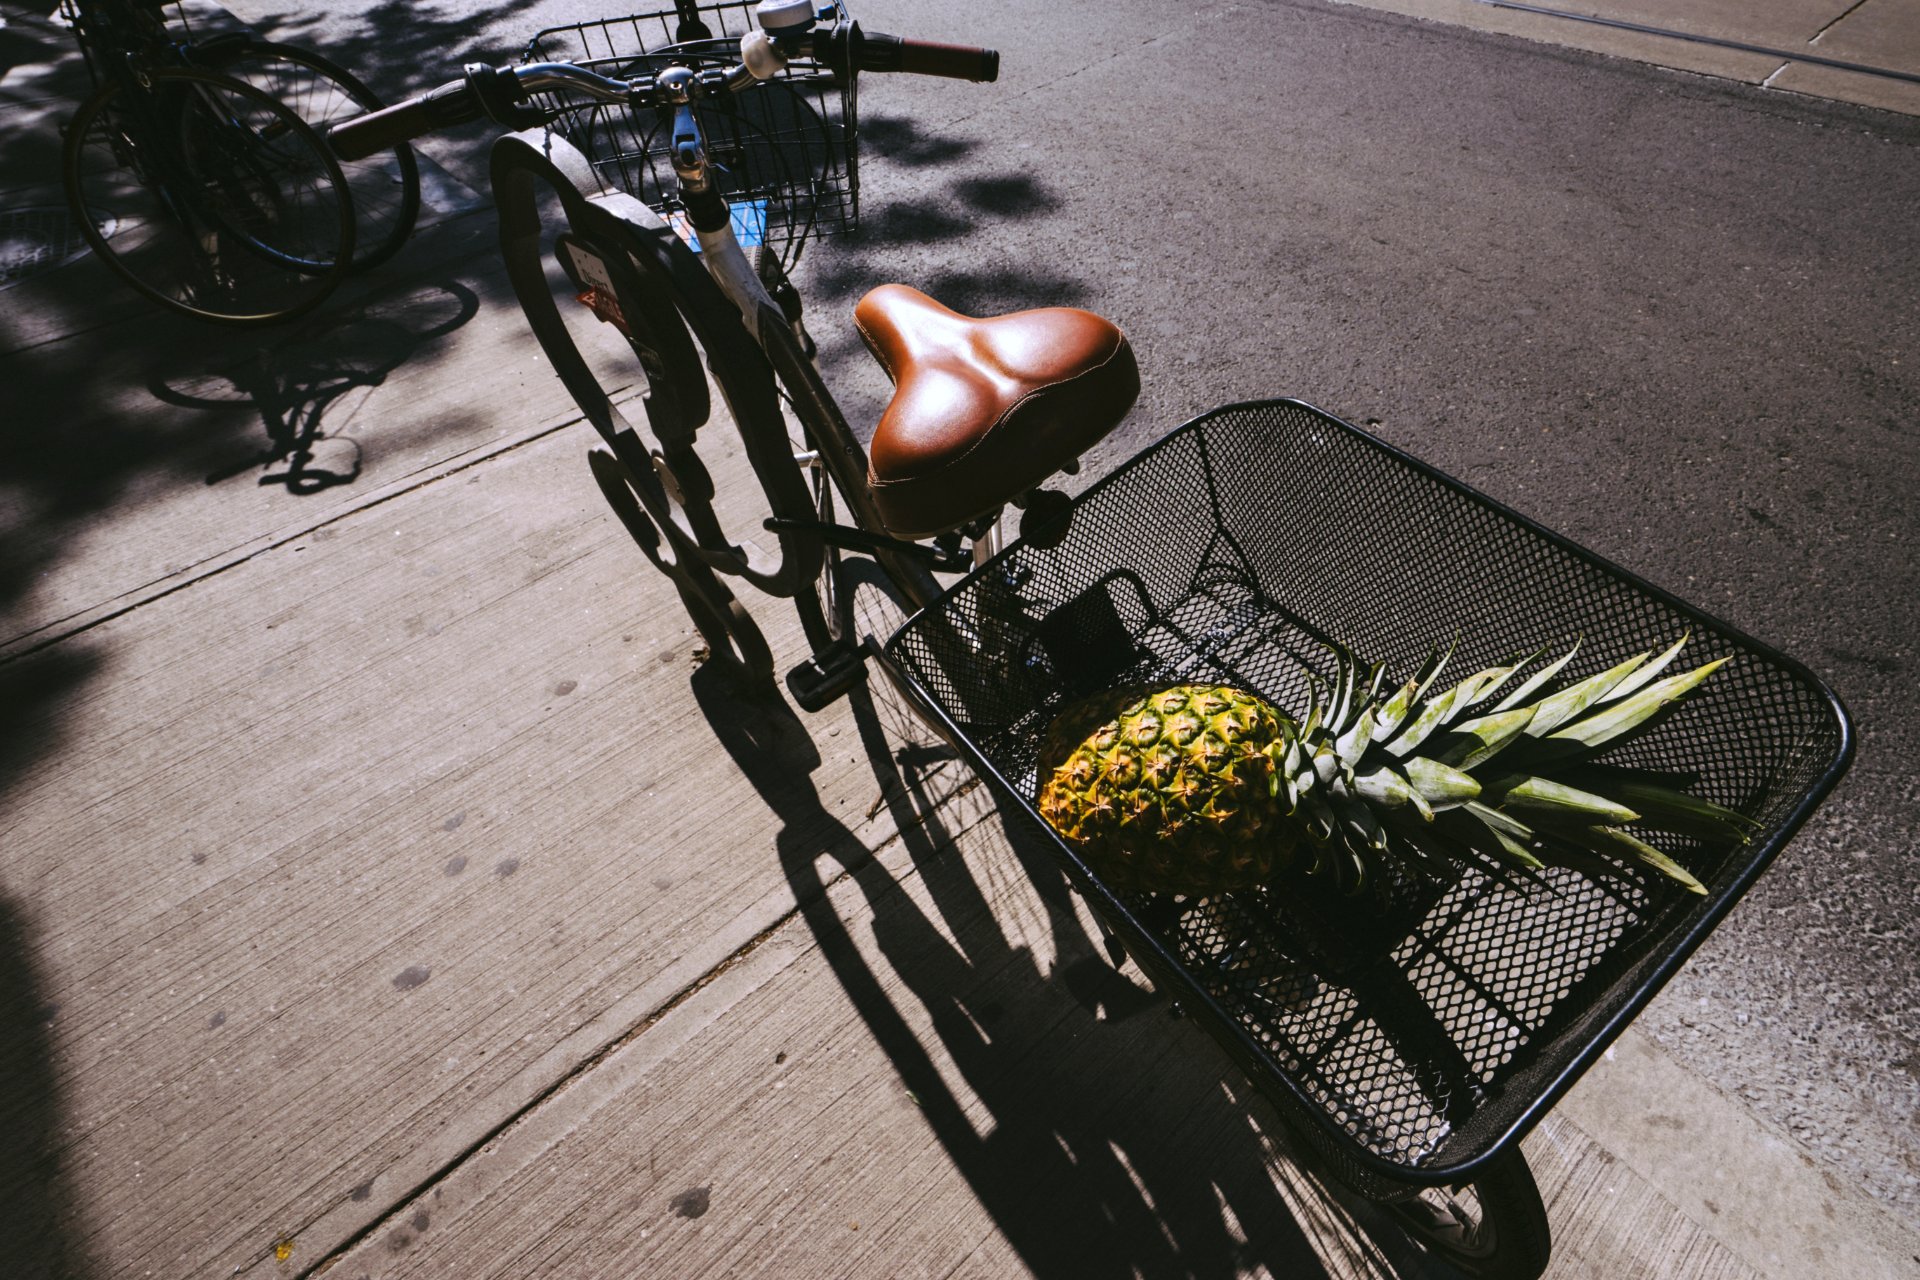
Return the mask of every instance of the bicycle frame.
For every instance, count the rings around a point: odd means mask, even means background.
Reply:
[[[654,81],[674,105],[671,151],[679,203],[691,212],[691,230],[701,264],[794,397],[794,407],[811,446],[800,461],[824,466],[853,511],[857,530],[814,528],[811,532],[842,548],[897,556],[919,556],[938,568],[964,568],[949,546],[938,552],[890,538],[866,485],[866,452],[823,382],[799,321],[791,323],[740,243],[730,209],[712,179],[704,136],[694,108],[697,74],[686,67],[668,67]],[[535,63],[515,69],[519,87],[530,94],[559,88],[607,103],[624,103],[628,86],[568,63]],[[565,184],[603,206],[615,195],[572,145],[543,132],[541,146],[550,158],[567,152]],[[982,563],[1000,547],[998,518],[981,521],[972,529],[972,564]],[[759,77],[742,64],[725,74],[723,87],[728,93],[751,87]],[[802,518],[775,513],[776,521],[789,526]],[[714,566],[738,573],[723,556]],[[783,535],[800,532],[790,527],[779,530]]]
[[[242,43],[250,39],[242,32],[227,33],[201,45],[171,39],[160,13],[164,3],[141,5],[128,0],[97,0],[83,5],[79,0],[62,0],[61,9],[80,46],[91,83],[97,88],[109,78],[129,77],[141,83],[148,74],[163,67],[202,65],[193,55],[197,50]],[[217,70],[217,60],[204,65]]]
[[[705,143],[689,97],[678,100],[672,127],[674,166],[682,197],[706,197],[715,203],[717,211],[695,229],[704,266],[741,314],[748,331],[780,368],[783,358],[791,358],[788,337],[805,337],[796,320],[793,333],[775,339],[773,333],[788,329],[785,315],[743,252],[725,199],[711,188]],[[811,414],[802,414],[811,435],[819,422],[829,439],[815,442],[845,496],[855,504],[861,527],[874,532],[885,527],[872,503],[865,482],[867,458],[818,375],[815,361],[802,357],[812,376],[804,381],[819,392]],[[974,565],[982,564],[1000,549],[999,522],[995,517],[972,540]],[[671,70],[658,78],[663,87],[675,76]],[[681,80],[690,82],[693,73],[684,71]]]

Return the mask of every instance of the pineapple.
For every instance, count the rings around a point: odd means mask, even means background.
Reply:
[[[1207,895],[1296,875],[1357,895],[1377,880],[1385,860],[1398,860],[1449,881],[1472,865],[1518,887],[1548,863],[1591,867],[1600,853],[1636,860],[1698,894],[1706,889],[1688,870],[1627,827],[1745,840],[1746,817],[1686,793],[1692,777],[1600,764],[1595,758],[1630,735],[1650,729],[1727,660],[1663,676],[1687,641],[1684,637],[1658,656],[1645,652],[1590,678],[1545,692],[1580,647],[1520,679],[1545,650],[1476,673],[1441,693],[1428,692],[1448,659],[1435,650],[1408,682],[1388,694],[1382,665],[1363,668],[1348,651],[1336,647],[1332,689],[1315,686],[1305,721],[1294,721],[1252,693],[1221,686],[1191,684],[1116,689],[1075,704],[1051,725],[1040,753],[1038,811],[1116,891]]]

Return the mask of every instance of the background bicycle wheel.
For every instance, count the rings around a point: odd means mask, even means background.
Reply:
[[[387,105],[350,72],[321,55],[293,46],[253,40],[208,59],[219,71],[247,82],[279,99],[324,138],[329,125]],[[356,271],[387,260],[403,246],[416,224],[421,198],[418,165],[411,147],[404,144],[358,161],[339,160],[353,202],[356,225],[356,249],[349,266]]]
[[[287,107],[249,84],[198,69],[171,69],[153,73],[150,94],[115,82],[84,102],[69,124],[63,157],[63,176],[71,210],[93,250],[136,289],[167,308],[199,319],[245,324],[291,318],[313,308],[334,289],[353,250],[353,222],[345,181],[324,142]],[[196,115],[178,116],[181,95],[201,95],[231,137],[204,136],[192,126]],[[171,145],[162,130],[179,130]]]

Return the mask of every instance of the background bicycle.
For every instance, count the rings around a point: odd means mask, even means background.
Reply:
[[[69,124],[63,176],[74,217],[96,252],[137,289],[165,306],[202,318],[238,321],[286,318],[317,306],[346,270],[372,266],[392,256],[410,235],[419,210],[419,169],[410,149],[402,145],[344,165],[336,175],[315,132],[339,119],[379,107],[379,100],[352,74],[316,53],[229,30],[198,38],[185,5],[156,0],[62,0],[62,12],[80,45],[95,91]],[[258,157],[254,218],[323,217],[335,199],[351,207],[351,242],[332,247],[319,229],[274,233],[291,247],[285,255],[222,253],[186,169],[208,163],[204,147],[189,155],[175,141],[182,103],[193,99],[234,115],[236,139],[249,130],[257,137],[229,147]],[[229,77],[257,91],[250,95],[217,85],[213,77]]]

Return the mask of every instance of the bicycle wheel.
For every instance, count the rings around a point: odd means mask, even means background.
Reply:
[[[289,107],[323,139],[330,125],[381,108],[386,104],[351,73],[322,56],[296,47],[270,42],[252,41],[219,47],[204,47],[195,54],[212,69],[254,85]],[[366,269],[389,259],[408,239],[417,221],[421,200],[419,166],[412,148],[405,144],[358,161],[338,161],[351,195],[356,225],[356,249],[350,264],[353,271]]]
[[[573,397],[628,473],[626,486],[601,485],[632,531],[630,502],[637,501],[659,538],[634,535],[651,559],[704,604],[689,607],[706,632],[713,621],[751,625],[720,579],[734,576],[771,595],[793,599],[815,656],[848,635],[834,551],[817,526],[833,520],[834,488],[857,513],[865,478],[857,444],[837,449],[831,441],[852,439],[846,432],[820,434],[816,424],[837,413],[793,333],[777,315],[758,317],[764,352],[696,255],[655,213],[624,193],[603,191],[584,158],[562,138],[531,134],[502,138],[493,151],[493,181],[509,278],[539,342]],[[931,597],[931,578],[908,563],[888,569],[915,603]],[[742,453],[756,483],[716,485],[713,471]],[[838,678],[851,676],[858,662],[843,647],[834,661]],[[715,422],[707,372],[732,422]],[[830,473],[799,461],[808,453]],[[698,566],[699,573],[678,572],[669,565]]]
[[[1412,1198],[1383,1205],[1398,1226],[1426,1253],[1479,1280],[1535,1280],[1547,1269],[1551,1247],[1550,1227],[1539,1191],[1521,1153],[1513,1151],[1492,1161],[1468,1187],[1429,1189]]]
[[[804,330],[769,319],[761,340],[775,377],[796,456],[809,458],[808,479],[816,519],[823,525],[836,525],[843,518],[871,533],[884,533],[866,486],[865,457],[836,445],[852,435],[821,378]],[[878,566],[902,614],[929,603],[939,594],[940,585],[925,561],[904,551],[882,549],[865,556],[848,555],[829,543],[818,585],[829,640],[860,639],[868,629],[855,624],[853,588],[842,581],[842,569],[862,560]],[[763,280],[776,296],[789,290],[779,256],[763,248],[754,262]]]
[[[352,211],[344,178],[323,142],[292,110],[249,84],[193,68],[152,72],[146,84],[111,82],[84,103],[69,124],[63,150],[63,178],[70,207],[94,252],[135,289],[170,310],[202,320],[255,325],[304,314],[325,299],[345,272],[353,247]]]
[[[772,391],[741,372],[755,353],[735,318],[728,333],[711,296],[692,304],[699,342],[681,313],[682,293],[655,237],[672,237],[658,218],[628,197],[612,196],[619,208],[613,213],[583,193],[598,190],[583,160],[564,143],[516,134],[496,142],[493,166],[505,266],[529,325],[553,369],[608,447],[593,458],[595,478],[612,508],[650,561],[673,581],[708,646],[708,657],[745,685],[771,690],[774,662],[763,635],[724,579],[737,576],[776,594],[791,594],[816,568],[791,553],[791,542],[759,531],[764,505],[754,485],[729,484],[720,493],[706,467],[745,443],[764,463],[766,423],[778,415]],[[714,404],[703,362],[712,367],[737,420],[758,426],[736,435],[712,420]],[[714,289],[695,262],[673,264],[692,287]],[[782,459],[800,485],[790,455]],[[550,155],[574,170],[562,173]]]

